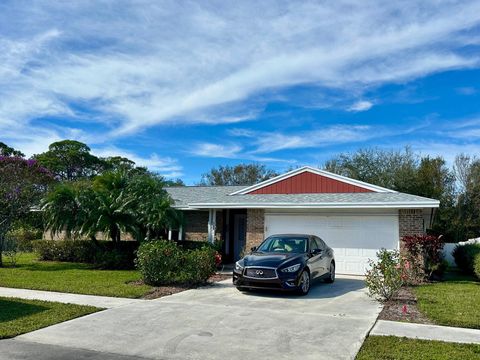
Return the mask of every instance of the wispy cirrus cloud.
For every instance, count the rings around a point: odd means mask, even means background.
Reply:
[[[114,1],[27,2],[22,0],[5,0],[0,6],[0,138],[30,154],[45,151],[48,143],[67,137],[89,142],[95,149],[108,149],[112,140],[122,152],[122,141],[159,126],[204,124],[210,126],[256,121],[271,103],[287,103],[295,96],[287,91],[292,88],[309,87],[299,102],[301,107],[341,108],[352,113],[366,111],[383,100],[365,92],[387,84],[399,84],[447,70],[479,68],[480,54],[464,48],[479,45],[480,3],[475,0],[441,3],[434,1],[385,2],[380,0],[323,2],[242,1],[235,4],[209,1],[185,2],[143,0],[121,3]],[[321,127],[322,119],[314,119],[320,130],[251,130],[246,143],[228,139],[222,146],[199,138],[196,143],[195,156],[251,159],[277,161],[260,155],[283,150],[353,143],[375,138],[379,129],[358,127],[342,120],[340,125]],[[141,156],[129,148],[128,153],[141,163],[164,172],[179,173],[183,170],[172,158],[161,159],[154,153]],[[472,87],[456,90],[466,95],[473,95]],[[475,129],[465,128],[472,135]],[[331,91],[335,96],[323,96]]]
[[[137,166],[141,166],[146,167],[152,171],[154,171],[168,178],[177,178],[183,176],[182,166],[178,164],[177,159],[166,157],[161,157],[155,153],[150,154],[150,156],[146,157],[139,156],[132,152],[113,146],[106,146],[108,147],[94,148],[91,150],[96,156],[103,157],[108,157],[119,156],[127,158],[135,162]]]
[[[0,20],[3,25],[0,35],[1,71],[2,102],[8,104],[15,100],[29,105],[0,110],[0,118],[24,122],[45,115],[74,117],[76,110],[71,102],[81,101],[96,112],[115,119],[115,124],[108,123],[111,135],[125,136],[155,125],[172,122],[212,124],[243,120],[243,116],[236,113],[215,117],[215,109],[232,103],[239,112],[242,102],[260,92],[303,84],[348,89],[406,80],[445,70],[478,66],[479,58],[475,53],[462,53],[462,44],[470,44],[477,36],[466,31],[480,24],[480,5],[477,0],[449,3],[407,1],[400,4],[371,1],[361,4],[351,1],[322,3],[306,2],[293,4],[271,1],[261,2],[247,1],[234,4],[143,1],[119,4],[115,2],[74,1],[70,3],[40,2],[26,4],[22,1],[3,2]],[[368,104],[360,103],[351,109],[365,110]],[[96,116],[95,121],[102,123],[102,117]]]
[[[224,145],[209,143],[199,143],[189,152],[194,155],[199,156],[213,158],[238,158],[242,156],[240,154],[243,149],[241,146],[234,144],[228,145]]]
[[[356,102],[347,108],[347,111],[357,112],[366,111],[373,107],[374,103],[370,101],[365,100],[361,100],[361,101]]]
[[[252,153],[270,153],[282,150],[318,147],[325,147],[325,146],[359,142],[375,137],[381,137],[385,132],[381,129],[372,132],[372,127],[367,125],[335,125],[318,129],[303,131],[286,133],[278,132],[262,132],[245,129],[233,129],[229,131],[230,135],[238,137],[245,137],[250,139],[249,143],[252,148]]]

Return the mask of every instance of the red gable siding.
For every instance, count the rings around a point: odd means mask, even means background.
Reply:
[[[279,181],[247,193],[250,194],[288,194],[311,193],[350,193],[373,192],[373,191],[365,188],[347,183],[309,172],[304,172]]]

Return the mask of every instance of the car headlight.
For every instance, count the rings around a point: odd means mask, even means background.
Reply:
[[[298,271],[301,265],[302,264],[297,264],[290,266],[281,270],[282,272],[291,273]]]
[[[244,267],[243,264],[240,263],[240,261],[237,261],[235,264],[235,271],[240,272],[242,271]]]

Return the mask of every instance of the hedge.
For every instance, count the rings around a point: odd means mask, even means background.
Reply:
[[[141,244],[138,250],[136,264],[142,275],[145,283],[156,286],[177,284],[192,285],[205,283],[211,275],[215,274],[215,251],[212,247],[205,244],[200,248],[190,250],[178,245],[175,241],[156,240]]]
[[[470,244],[460,245],[456,246],[452,254],[459,269],[466,273],[470,274],[474,274],[477,267],[476,264],[476,258],[480,257],[480,244],[476,243],[474,244]]]
[[[133,269],[136,250],[138,249],[138,243],[134,241],[124,241],[117,244],[110,241],[98,241],[96,242],[88,240],[63,240],[59,241],[51,240],[37,240],[33,242],[33,250],[37,253],[39,260],[49,261],[72,262],[90,263],[95,265],[100,268],[109,269]]]

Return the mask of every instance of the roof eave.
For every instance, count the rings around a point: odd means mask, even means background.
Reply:
[[[269,208],[306,209],[361,209],[384,208],[412,209],[427,208],[439,208],[439,201],[432,201],[430,202],[397,202],[381,203],[377,202],[361,203],[265,203],[263,204],[253,203],[193,203],[188,205],[188,208],[182,207],[183,210],[204,209],[227,209],[250,208]]]

